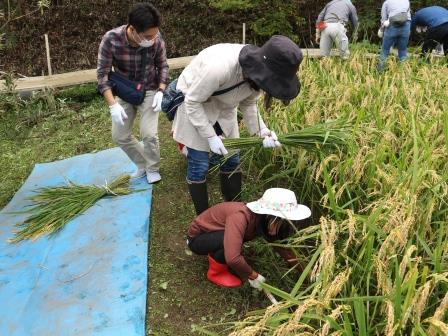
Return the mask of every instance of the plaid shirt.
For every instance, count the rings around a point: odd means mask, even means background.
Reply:
[[[146,90],[156,90],[160,83],[166,83],[168,74],[168,65],[166,55],[166,46],[160,34],[157,35],[154,45],[148,48],[143,48],[139,46],[132,46],[127,39],[126,31],[127,25],[123,25],[109,31],[104,35],[100,44],[98,54],[97,71],[98,89],[102,93],[111,87],[108,81],[108,75],[113,65],[114,71],[133,81],[144,81]],[[141,69],[141,65],[143,52],[148,52],[144,79]]]

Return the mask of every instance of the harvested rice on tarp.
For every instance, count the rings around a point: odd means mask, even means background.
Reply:
[[[42,236],[54,234],[60,230],[70,221],[84,212],[91,207],[100,199],[107,196],[117,196],[130,194],[131,190],[129,186],[130,175],[125,174],[118,177],[109,184],[106,181],[104,185],[100,186],[96,185],[82,185],[69,181],[67,186],[45,187],[36,190],[36,194],[28,199],[33,203],[27,209],[14,213],[19,214],[28,214],[28,217],[22,222],[15,225],[21,229],[15,232],[15,236],[7,241],[11,243],[16,243],[28,239],[34,240]]]

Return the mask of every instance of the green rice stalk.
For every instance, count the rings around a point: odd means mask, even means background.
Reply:
[[[348,133],[346,128],[337,123],[332,122],[306,127],[300,130],[278,135],[278,140],[283,146],[294,147],[300,147],[308,151],[322,151],[328,149],[333,149],[345,146],[348,141]],[[244,138],[234,138],[224,139],[223,142],[226,148],[235,149],[245,149],[262,146],[263,138],[257,137],[248,137]]]
[[[53,235],[63,228],[67,223],[84,212],[95,204],[100,199],[104,197],[124,195],[131,193],[129,185],[130,176],[126,174],[118,177],[109,184],[106,182],[103,186],[93,185],[81,185],[69,181],[67,186],[46,187],[38,189],[33,196],[29,198],[33,204],[22,211],[14,213],[28,214],[28,217],[22,222],[15,225],[21,229],[14,232],[15,236],[7,241],[11,243],[16,243],[28,239],[36,240],[38,238],[45,235]]]

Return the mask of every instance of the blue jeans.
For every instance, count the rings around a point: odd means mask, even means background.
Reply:
[[[188,152],[187,155],[187,182],[205,182],[209,167],[209,152],[196,150],[191,148],[187,147]],[[220,171],[226,173],[232,172],[238,168],[240,161],[239,154],[234,154],[226,159],[220,166]],[[223,156],[218,156],[221,158]]]
[[[385,29],[382,45],[382,48],[380,56],[379,67],[380,71],[384,69],[386,59],[389,56],[390,50],[394,45],[398,50],[398,56],[400,61],[403,61],[407,59],[407,47],[410,35],[410,21],[399,27],[390,26]]]

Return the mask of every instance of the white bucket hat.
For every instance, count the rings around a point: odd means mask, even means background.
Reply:
[[[253,213],[271,215],[291,220],[302,220],[311,216],[311,210],[305,205],[298,204],[294,192],[288,189],[280,188],[270,188],[265,191],[261,199],[247,204],[247,206]]]

